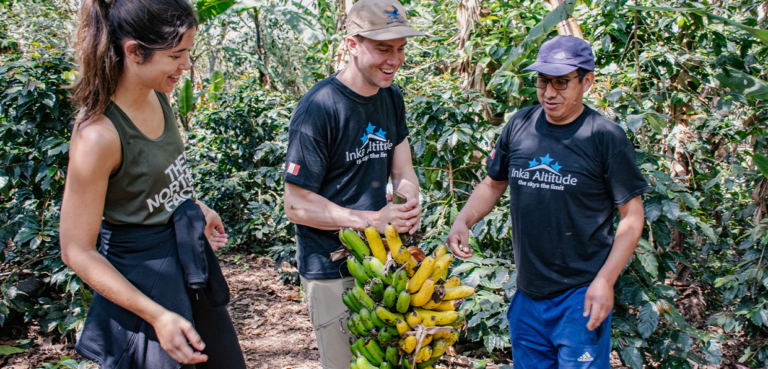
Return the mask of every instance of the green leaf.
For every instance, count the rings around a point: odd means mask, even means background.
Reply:
[[[627,127],[628,128],[633,132],[634,132],[643,125],[646,115],[647,114],[641,114],[639,115],[629,115],[626,117],[626,121]]]
[[[680,213],[680,207],[678,201],[665,199],[662,202],[662,209],[665,214],[672,220],[676,220]]]
[[[697,219],[697,223],[706,236],[713,242],[717,242],[717,238],[715,234],[713,229],[707,224]]]
[[[451,275],[451,276],[460,274],[461,273],[468,271],[478,266],[477,264],[469,262],[465,262],[452,270]]]
[[[233,0],[199,0],[195,5],[197,15],[198,15],[199,22],[201,25],[206,23],[213,19],[218,15],[222,14],[237,2]]]
[[[768,158],[762,155],[756,153],[756,154],[753,155],[753,160],[758,169],[763,175],[766,178],[768,178]],[[0,184],[0,188],[2,187]]]
[[[224,74],[219,70],[213,72],[210,78],[211,82],[208,92],[210,94],[217,94],[223,91],[225,81],[224,78]]]
[[[653,222],[658,219],[662,212],[662,205],[657,197],[656,199],[652,199],[644,203],[645,213],[648,222]]]
[[[632,345],[626,347],[620,351],[620,355],[623,361],[633,369],[642,369],[644,364],[643,363],[643,355],[638,348]]]
[[[761,80],[748,74],[732,69],[724,68],[724,71],[715,75],[715,78],[724,86],[745,96],[751,96],[757,99],[765,100],[768,99],[768,85]]]
[[[650,274],[655,278],[658,278],[658,262],[652,252],[639,253],[635,252],[638,258],[646,271]]]
[[[649,302],[642,307],[639,313],[638,329],[641,334],[642,338],[648,338],[656,329],[658,325],[659,321],[659,314],[654,303]]]
[[[11,346],[5,345],[0,345],[0,355],[8,355],[25,352],[26,350]]]
[[[180,91],[178,99],[179,111],[180,116],[187,116],[192,109],[194,102],[193,89],[191,80],[186,79],[183,84]]]

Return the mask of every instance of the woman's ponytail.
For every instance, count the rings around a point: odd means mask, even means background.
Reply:
[[[111,5],[104,0],[84,0],[79,15],[79,24],[75,34],[77,49],[76,59],[79,65],[79,75],[73,86],[72,101],[81,108],[75,123],[76,125],[88,121],[105,110],[116,87],[122,64],[118,62],[110,34],[108,13]]]
[[[104,112],[114,94],[124,66],[122,45],[125,40],[136,40],[139,46],[139,52],[146,60],[151,57],[154,51],[171,49],[179,44],[186,31],[197,27],[198,21],[193,8],[187,0],[83,0],[79,15],[79,24],[75,34],[76,58],[79,68],[79,75],[72,86],[73,91],[71,97],[74,104],[80,107],[80,112],[75,121],[75,126],[87,122],[95,116]]]

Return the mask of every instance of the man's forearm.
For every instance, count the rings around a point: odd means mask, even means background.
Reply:
[[[614,243],[607,259],[603,266],[598,273],[596,279],[602,279],[613,285],[633,254],[635,250],[642,233],[644,218],[644,212],[641,198],[638,196],[627,204],[626,212],[619,223],[614,239]]]
[[[372,219],[376,212],[354,210],[342,207],[313,192],[302,189],[296,186],[286,184],[285,207],[285,212],[287,216],[292,223],[303,225],[318,229],[327,230],[336,230],[343,228],[363,229],[372,223]]]
[[[461,221],[470,227],[486,216],[492,210],[506,190],[508,183],[503,181],[493,181],[490,177],[486,177],[480,184],[476,186],[466,204],[462,210],[458,215],[455,222]]]

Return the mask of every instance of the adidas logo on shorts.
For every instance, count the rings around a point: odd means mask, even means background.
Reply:
[[[586,352],[577,360],[580,362],[590,362],[594,360],[594,358],[588,353],[590,352]]]

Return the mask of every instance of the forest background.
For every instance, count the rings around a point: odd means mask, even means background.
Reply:
[[[477,183],[485,176],[484,162],[506,120],[519,109],[538,103],[531,74],[520,71],[534,60],[539,44],[558,33],[556,24],[571,14],[584,38],[591,43],[597,59],[596,84],[587,97],[587,103],[620,125],[634,143],[638,164],[653,190],[643,197],[647,221],[639,247],[617,284],[612,342],[624,365],[637,369],[650,364],[665,368],[681,368],[710,363],[721,366],[768,367],[768,259],[764,253],[768,240],[768,166],[766,136],[768,1],[568,0],[561,4],[538,0],[404,0],[412,24],[429,36],[409,40],[406,61],[395,78],[406,99],[413,158],[421,186],[423,242],[419,245],[428,252],[445,240],[452,222]],[[294,232],[282,209],[284,159],[289,118],[297,101],[312,85],[343,67],[346,57],[342,41],[345,10],[352,2],[343,0],[291,1],[287,0],[196,0],[201,23],[192,54],[194,67],[174,94],[174,107],[184,132],[202,200],[221,214],[232,240],[226,252],[268,254],[279,264],[294,261]],[[76,0],[0,1],[0,263],[0,329],[19,319],[74,341],[86,315],[92,292],[60,261],[58,239],[59,214],[74,110],[65,88],[77,76],[71,41],[78,5]],[[472,228],[474,257],[455,261],[454,272],[465,275],[463,283],[478,287],[478,293],[463,306],[470,310],[463,340],[482,343],[489,357],[509,354],[505,309],[516,286],[506,195],[492,213]],[[297,274],[282,272],[285,283],[297,283]],[[3,346],[0,355],[18,348]]]

